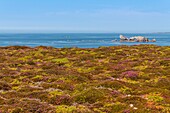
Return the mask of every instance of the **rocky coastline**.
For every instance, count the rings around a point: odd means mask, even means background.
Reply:
[[[120,42],[156,42],[156,39],[149,40],[148,38],[141,36],[136,36],[128,38],[126,36],[120,35]]]

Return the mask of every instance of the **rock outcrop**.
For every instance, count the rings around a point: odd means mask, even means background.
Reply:
[[[128,38],[122,35],[120,35],[120,41],[123,42],[121,41],[132,42],[156,42],[156,39],[150,40],[148,38],[141,36],[136,36]]]
[[[120,39],[123,40],[128,40],[128,38],[122,35],[120,35]]]

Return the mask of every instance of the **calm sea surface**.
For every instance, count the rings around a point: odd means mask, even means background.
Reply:
[[[128,37],[135,36],[140,36],[138,35],[144,36],[150,39],[155,39],[158,41],[156,42],[141,43],[133,42],[119,42],[119,36],[121,34],[108,34],[110,33],[106,34],[86,33],[59,33],[57,34],[0,34],[0,46],[14,46],[12,45],[28,46],[33,47],[42,45],[43,46],[52,46],[57,48],[70,47],[89,48],[96,48],[102,46],[109,46],[128,45],[149,44],[153,44],[161,46],[170,46],[170,33],[162,33],[158,34],[154,33],[150,34],[122,34]],[[114,40],[117,39],[118,41],[116,42],[111,41]]]

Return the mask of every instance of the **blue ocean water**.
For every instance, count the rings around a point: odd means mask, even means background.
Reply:
[[[142,34],[138,34],[132,33],[122,34],[128,37],[135,36],[144,36],[150,39],[155,39],[158,41],[156,42],[132,42],[119,42],[119,37],[120,34],[116,33],[62,33],[50,34],[46,34],[40,33],[42,34],[35,33],[37,34],[0,34],[0,46],[11,46],[15,45],[26,46],[34,47],[42,45],[43,46],[50,46],[58,48],[69,47],[89,48],[96,48],[102,46],[109,46],[128,45],[149,44],[153,44],[161,46],[170,46],[170,33],[160,33]],[[114,42],[112,41],[114,40],[118,40],[118,41]]]

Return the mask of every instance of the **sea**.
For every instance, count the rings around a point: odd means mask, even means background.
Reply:
[[[152,44],[160,46],[170,46],[170,33],[1,33],[0,36],[0,45],[1,47],[10,46],[27,46],[31,47],[42,46],[49,46],[57,48],[68,48],[72,47],[85,48],[96,48],[104,46],[115,46],[126,45],[130,46],[133,45],[148,44]],[[119,35],[121,34],[127,37],[138,36],[143,36],[149,38],[150,40],[155,39],[156,39],[156,42],[120,42]]]

